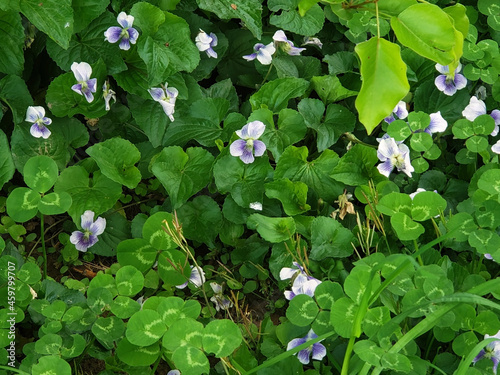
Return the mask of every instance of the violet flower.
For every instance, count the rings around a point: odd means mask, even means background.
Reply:
[[[326,355],[326,347],[319,342],[316,342],[310,346],[305,349],[301,350],[297,353],[297,357],[299,361],[303,364],[308,364],[312,353],[312,360],[322,360]],[[287,351],[292,349],[309,341],[318,337],[311,328],[306,336],[302,338],[297,338],[290,341],[287,346]]]
[[[474,121],[478,116],[482,115],[487,114],[486,106],[484,102],[475,96],[472,96],[469,103],[466,107],[462,112],[463,116],[470,121]],[[495,127],[490,136],[495,136],[499,133],[500,119],[500,111],[495,109],[491,112],[490,116],[494,119],[495,123]]]
[[[393,111],[389,116],[384,119],[385,122],[389,124],[396,120],[396,119],[393,114],[395,114],[396,115],[398,119],[404,119],[408,117],[408,112],[406,108],[406,103],[403,101],[399,101],[399,102],[396,106]]]
[[[92,72],[92,68],[88,63],[84,62],[79,63],[73,62],[71,68],[78,83],[72,86],[71,89],[77,93],[85,96],[88,103],[92,102],[94,98],[92,93],[96,93],[97,79],[95,78],[90,78]]]
[[[292,300],[296,295],[303,294],[313,297],[316,287],[322,282],[314,277],[306,275],[304,268],[297,262],[293,262],[293,267],[291,268],[285,267],[281,269],[280,274],[280,279],[282,280],[293,279],[292,287],[292,291],[285,291],[284,293],[286,300]]]
[[[153,99],[161,104],[165,113],[173,123],[174,119],[173,114],[174,112],[176,99],[178,95],[178,90],[173,87],[167,89],[168,83],[165,83],[164,87],[160,88],[152,88],[148,90]]]
[[[199,51],[201,52],[205,51],[209,57],[217,58],[217,52],[214,51],[213,47],[217,46],[218,42],[217,36],[213,32],[208,35],[201,29],[195,39],[196,45]]]
[[[381,139],[377,152],[377,156],[382,163],[377,166],[377,168],[382,175],[389,177],[390,174],[395,167],[400,172],[402,171],[410,177],[414,169],[410,162],[409,153],[409,148],[404,144],[397,144],[393,137],[388,137],[390,138]]]
[[[227,298],[223,295],[222,290],[222,286],[214,282],[211,282],[210,285],[214,293],[214,294],[210,299],[215,305],[216,310],[218,311],[222,309],[223,310],[227,310],[233,306],[233,303]]]
[[[51,118],[45,117],[45,109],[40,106],[29,106],[26,113],[26,117],[25,121],[33,123],[30,129],[31,135],[36,138],[42,138],[46,139],[50,136],[51,132],[46,126],[50,125],[52,122]]]
[[[273,41],[274,39],[275,46],[279,46],[283,51],[292,56],[296,56],[301,55],[299,54],[307,48],[302,48],[294,47],[294,45],[286,36],[283,30],[277,30],[273,36]]]
[[[260,63],[264,65],[270,65],[272,61],[272,55],[277,51],[273,43],[269,43],[267,46],[261,43],[254,44],[254,53],[242,57],[248,61],[251,61],[257,58]]]
[[[458,90],[465,88],[467,83],[467,79],[463,75],[459,73],[462,67],[460,62],[458,66],[453,73],[450,73],[449,66],[445,66],[438,64],[435,65],[435,68],[442,74],[435,78],[435,83],[436,87],[445,94],[449,96],[453,96],[456,92]]]
[[[112,90],[107,81],[106,80],[103,86],[103,97],[105,101],[105,107],[106,111],[109,111],[110,109],[110,101],[112,98],[116,104],[116,93]]]
[[[302,45],[315,45],[317,46],[321,49],[323,45],[319,38],[315,37],[304,37],[304,41]]]
[[[106,225],[106,219],[99,217],[94,221],[94,217],[95,213],[91,210],[87,210],[81,217],[81,226],[84,231],[74,231],[70,237],[70,242],[75,245],[76,249],[83,252],[86,252],[88,248],[92,247],[98,240],[97,236],[103,233],[105,229]]]
[[[266,150],[266,146],[262,141],[256,140],[265,132],[265,126],[262,122],[257,120],[247,124],[240,130],[236,131],[236,133],[241,139],[237,140],[230,145],[230,153],[232,156],[239,157],[246,164],[250,164],[255,160],[253,156],[262,156]]]
[[[204,271],[201,268],[194,266],[191,265],[191,273],[189,278],[190,279],[181,285],[175,287],[179,289],[183,289],[188,285],[188,281],[192,283],[197,287],[201,287],[206,280]]]
[[[448,125],[447,121],[443,118],[439,110],[438,112],[430,114],[430,123],[424,131],[430,135],[434,133],[440,132],[444,132],[446,129]]]
[[[138,38],[139,34],[137,30],[132,27],[134,19],[134,17],[125,13],[126,12],[120,12],[117,18],[118,23],[123,27],[115,27],[117,26],[109,27],[105,33],[104,31],[105,40],[111,43],[115,43],[121,39],[119,46],[120,49],[125,50],[130,50],[130,43],[135,44]]]
[[[262,203],[258,202],[253,202],[249,204],[249,208],[257,211],[262,211],[263,208]]]
[[[498,366],[500,360],[500,331],[495,335],[491,336],[487,334],[485,334],[484,338],[495,338],[499,339],[499,340],[491,342],[485,346],[473,360],[472,363],[474,364],[478,361],[484,358],[489,359],[493,362],[493,373],[496,374]]]

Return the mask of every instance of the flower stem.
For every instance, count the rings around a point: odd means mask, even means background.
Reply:
[[[45,244],[45,240],[44,235],[45,235],[44,226],[44,216],[45,215],[41,214],[40,221],[41,241],[43,256],[44,259],[43,274],[44,279],[48,278],[47,277],[47,256]]]
[[[273,65],[272,63],[271,63],[269,68],[264,79],[261,83],[260,86],[262,86],[266,81],[272,69]]]

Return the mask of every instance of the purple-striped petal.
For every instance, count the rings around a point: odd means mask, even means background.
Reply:
[[[444,75],[449,74],[449,66],[447,65],[445,66],[440,64],[436,64],[435,67],[438,72]]]
[[[438,112],[430,114],[430,122],[429,126],[425,129],[426,132],[430,132],[430,134],[438,132],[443,132],[446,130],[447,126],[447,122],[442,116],[439,110]]]
[[[74,85],[70,88],[74,91],[80,95],[83,95],[82,90],[82,84],[79,83]]]
[[[134,19],[134,17],[130,15],[128,15],[124,12],[120,12],[117,18],[118,23],[124,28],[127,28],[132,27]]]
[[[273,40],[276,42],[288,42],[288,40],[283,30],[277,30],[273,36]]]
[[[84,90],[83,89],[83,94],[85,97],[88,103],[91,103],[93,101],[94,97],[91,90],[88,88]]]
[[[213,49],[214,48],[210,48],[205,51],[209,57],[216,58],[218,57],[217,51],[216,53]]]
[[[210,33],[210,38],[211,36],[212,40],[210,43],[210,46],[213,47],[217,46],[218,44],[218,40],[217,36],[213,33]]]
[[[297,339],[293,339],[288,343],[287,347],[287,351],[292,349],[296,347],[305,343],[306,342],[306,338],[295,338]]]
[[[128,38],[124,37],[123,36],[120,42],[119,47],[119,48],[123,50],[129,50],[130,48],[130,42]]]
[[[377,168],[381,174],[387,177],[389,177],[390,174],[394,168],[394,166],[391,162],[389,158],[388,160],[385,161],[385,162],[378,165]]]
[[[266,149],[266,145],[261,141],[257,140],[254,140],[254,153],[257,157],[261,156],[265,153]]]
[[[97,89],[97,79],[95,78],[91,78],[93,79],[89,79],[87,82],[88,89],[92,92],[95,93]]]
[[[494,109],[490,114],[490,116],[494,119],[495,123],[495,125],[500,125],[500,110]]]
[[[33,137],[38,138],[42,138],[47,139],[50,135],[51,134],[50,130],[43,125],[38,125],[40,124],[36,123],[32,125],[30,129],[30,133]]]
[[[385,158],[389,158],[395,154],[399,153],[398,146],[395,141],[394,138],[390,137],[391,138],[382,139],[379,144],[378,148],[377,153],[378,156],[381,161],[385,161]]]
[[[139,36],[139,32],[134,28],[130,28],[127,30],[129,37],[129,39],[130,43],[135,44]]]
[[[456,72],[454,79],[454,83],[456,88],[456,90],[460,90],[466,87],[467,83],[467,79],[461,74],[457,74]]]
[[[320,343],[319,342],[314,344],[313,343],[312,354],[312,359],[317,360],[322,360],[326,355],[326,347]]]
[[[95,214],[94,212],[90,210],[86,210],[81,216],[81,228],[85,230],[91,230],[91,227],[94,222],[94,218]]]
[[[122,30],[120,27],[112,26],[113,27],[109,27],[104,33],[105,39],[105,41],[108,41],[110,43],[115,43],[121,38],[121,34]]]
[[[245,148],[240,158],[245,164],[251,164],[255,160],[251,149]]]
[[[290,291],[286,290],[288,291],[284,291],[284,295],[287,300],[292,300],[295,296],[296,295],[292,292],[294,291]]]
[[[92,223],[89,229],[92,234],[95,235],[99,235],[103,233],[106,227],[106,221],[104,218],[98,217],[95,222]]]
[[[245,141],[241,139],[233,142],[230,147],[230,154],[233,156],[237,157],[241,156],[246,148],[246,141]]]
[[[310,360],[310,356],[312,349],[313,348],[309,347],[307,348],[302,350],[297,353],[297,357],[299,361],[303,364],[308,364]]]
[[[45,110],[43,107],[39,106],[29,106],[27,109],[25,121],[34,123],[35,122],[41,118],[45,117]]]
[[[156,101],[160,101],[166,99],[165,92],[162,88],[150,88],[152,89],[148,89],[148,91],[153,99]]]
[[[257,57],[257,53],[253,53],[249,55],[246,55],[242,56],[245,60],[250,61],[255,60]]]
[[[47,117],[44,117],[40,120],[42,120],[43,124],[48,125],[49,125],[53,122],[52,121],[51,119]]]

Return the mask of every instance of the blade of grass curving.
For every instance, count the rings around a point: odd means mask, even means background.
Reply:
[[[318,342],[327,338],[335,333],[335,331],[331,331],[321,335],[314,339],[308,341],[298,346],[266,361],[260,365],[248,371],[245,371],[242,366],[237,363],[232,357],[231,362],[241,373],[241,375],[248,375],[269,367],[275,364],[312,345]]]
[[[357,338],[362,334],[361,325],[370,305],[375,302],[384,289],[388,287],[393,280],[409,265],[418,257],[433,246],[439,243],[453,234],[456,229],[455,229],[439,237],[423,246],[409,258],[397,267],[372,295],[371,292],[371,284],[368,285],[364,293],[357,313],[354,319],[352,331],[344,358],[341,375],[347,375],[349,370],[349,364],[356,338]],[[370,279],[374,278],[375,273],[381,269],[384,263],[382,263],[372,269],[370,275]]]
[[[471,351],[466,357],[462,358],[462,360],[456,372],[455,371],[455,375],[465,375],[471,364],[473,360],[479,353],[484,347],[490,343],[499,340],[496,338],[488,338],[478,343]]]

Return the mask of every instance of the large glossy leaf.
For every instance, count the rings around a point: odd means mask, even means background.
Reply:
[[[258,0],[247,0],[235,2],[232,0],[196,0],[200,8],[214,13],[221,19],[227,19],[238,18],[242,20],[245,25],[253,34],[256,38],[260,39],[262,34],[262,3]]]
[[[367,41],[359,44],[354,48],[361,60],[361,75],[363,80],[361,89],[356,101],[356,107],[359,113],[360,122],[364,125],[369,135],[380,121],[391,114],[396,105],[409,92],[409,84],[406,75],[406,65],[401,58],[399,46],[386,40],[374,37]]]
[[[9,145],[6,134],[0,129],[0,190],[6,182],[10,181],[14,174],[15,170],[14,163],[11,156]]]
[[[27,107],[34,105],[29,91],[23,79],[14,75],[9,75],[4,77],[0,81],[0,100],[4,102],[11,110],[13,114],[14,124],[21,124],[25,119]]]
[[[265,106],[274,113],[278,113],[282,109],[286,108],[289,100],[303,95],[309,86],[309,82],[303,79],[292,77],[287,77],[283,78],[279,78],[265,84],[254,94],[250,98],[250,102],[254,110]]]
[[[0,11],[0,40],[2,40],[0,47],[0,72],[11,74],[16,74],[20,75],[23,69],[24,63],[24,54],[23,50],[24,44],[24,30],[19,13],[11,11],[8,12]]]
[[[464,36],[455,29],[452,21],[448,15],[439,7],[435,5],[427,3],[420,3],[409,7],[402,12],[396,17],[391,17],[391,25],[399,41],[404,45],[412,49],[419,54],[432,60],[442,65],[447,65],[459,59],[462,53],[463,40]]]
[[[47,34],[52,39],[63,48],[68,48],[70,39],[73,32],[73,28],[74,18],[72,4],[72,0],[24,0],[20,2],[20,10],[28,19],[32,23],[40,30]]]
[[[141,156],[136,146],[129,141],[119,138],[113,138],[102,142],[101,142],[87,149],[87,154],[93,158],[96,162],[104,175],[114,181],[124,185],[132,189],[138,185],[141,179],[141,175],[135,164],[139,161]]]
[[[211,176],[210,172],[214,158],[209,152],[201,148],[188,148],[185,153],[182,148],[178,146],[164,148],[162,152],[152,159],[151,165],[151,169],[154,174],[161,182],[169,194],[173,209],[178,208],[192,196],[203,188],[209,183]]]

